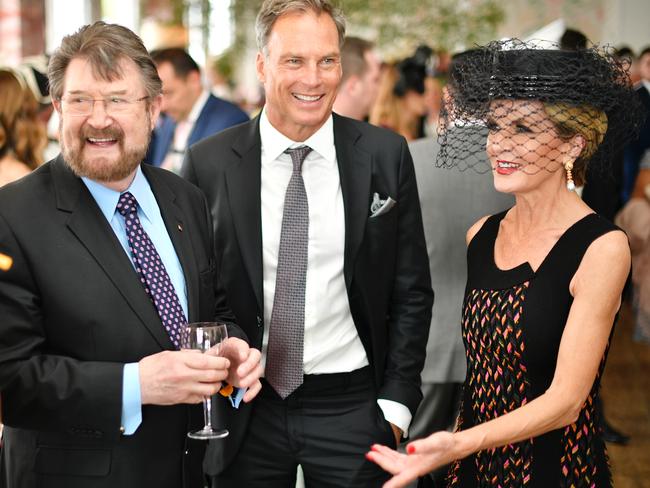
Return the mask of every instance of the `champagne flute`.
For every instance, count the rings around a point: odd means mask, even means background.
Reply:
[[[216,346],[217,355],[223,341],[227,340],[227,327],[224,323],[204,322],[185,324],[181,330],[181,348],[198,350],[205,352]],[[210,396],[203,399],[204,421],[204,427],[200,430],[188,432],[188,437],[193,439],[204,440],[224,438],[229,434],[228,430],[224,429],[215,430],[212,426],[212,400]]]

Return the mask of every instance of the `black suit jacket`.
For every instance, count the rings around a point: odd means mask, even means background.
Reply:
[[[128,257],[89,191],[59,157],[20,181],[0,189],[0,251],[15,260],[10,271],[0,274],[0,387],[5,428],[0,468],[0,487],[97,488],[201,486],[202,445],[186,439],[187,430],[201,421],[200,406],[143,406],[143,422],[133,436],[123,436],[120,432],[123,364],[174,348]],[[169,172],[144,165],[143,170],[153,191],[185,275],[190,322],[232,317],[215,304],[214,267],[211,220],[203,195],[194,187]]]
[[[427,254],[412,160],[405,140],[392,132],[334,114],[334,135],[345,213],[345,239],[344,274],[352,316],[372,368],[379,397],[399,402],[414,412],[421,400],[420,375],[424,360],[433,300]],[[214,221],[217,266],[220,280],[226,290],[228,304],[254,347],[261,348],[263,335],[262,242],[260,190],[261,166],[261,143],[258,118],[199,142],[188,150],[184,164],[184,176],[203,190],[207,197]],[[246,410],[235,418],[226,411],[232,434],[224,443],[212,443],[207,460],[207,472],[217,473],[231,461],[245,432]],[[397,200],[397,204],[387,214],[370,219],[370,207],[374,193]]]

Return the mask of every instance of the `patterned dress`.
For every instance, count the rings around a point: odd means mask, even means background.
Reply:
[[[578,221],[564,233],[535,272],[525,263],[509,270],[498,269],[494,261],[494,245],[504,212],[489,218],[470,243],[468,250],[468,279],[463,307],[462,330],[468,365],[459,419],[459,429],[465,429],[503,415],[542,395],[552,382],[561,338],[572,302],[569,284],[590,244],[600,236],[617,228],[602,217],[591,214]],[[599,432],[595,403],[605,358],[603,357],[596,380],[576,422],[568,426],[522,442],[482,451],[452,464],[447,481],[449,487],[536,487],[545,488],[568,487],[612,487],[607,454]]]

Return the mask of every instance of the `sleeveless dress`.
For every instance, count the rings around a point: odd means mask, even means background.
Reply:
[[[561,338],[573,299],[569,292],[569,284],[590,244],[599,237],[618,228],[597,214],[588,215],[571,226],[557,241],[535,273],[527,262],[508,270],[497,269],[494,259],[494,246],[503,212],[487,219],[468,246],[468,278],[463,306],[462,331],[468,365],[457,429],[463,430],[503,415],[542,395],[552,382]],[[599,488],[612,486],[609,464],[604,443],[600,435],[598,413],[594,406],[606,357],[605,352],[594,384],[576,422],[566,427],[514,444],[478,452],[451,465],[447,479],[449,487],[480,487]]]

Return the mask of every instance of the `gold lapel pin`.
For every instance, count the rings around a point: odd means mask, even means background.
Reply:
[[[10,270],[13,264],[13,259],[9,256],[5,254],[1,253],[0,254],[0,270],[5,272]]]

